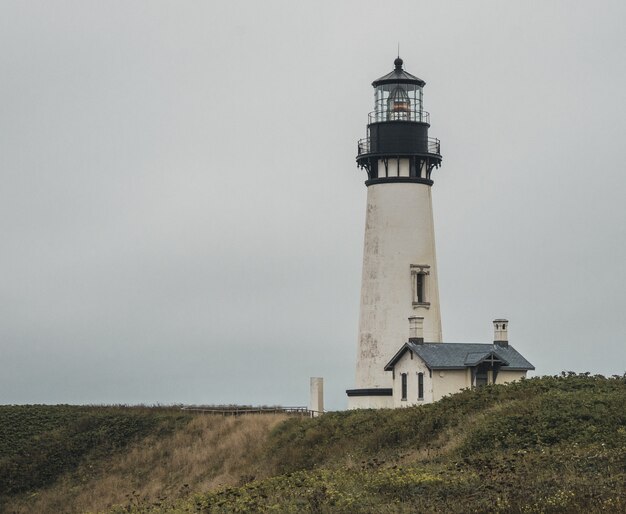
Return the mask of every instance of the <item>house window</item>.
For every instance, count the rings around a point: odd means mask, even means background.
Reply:
[[[407,373],[402,373],[401,376],[401,400],[406,401],[407,399]]]
[[[480,387],[484,386],[488,384],[488,377],[486,372],[477,372],[476,375],[475,381],[475,385],[476,387]]]
[[[426,265],[412,265],[410,266],[411,270],[411,274],[413,295],[413,307],[424,307],[428,308],[430,304],[428,300],[428,276],[430,272],[430,266]]]
[[[480,387],[484,386],[488,384],[488,370],[490,369],[490,365],[484,361],[476,367],[474,371],[474,381],[475,387]]]
[[[418,399],[423,401],[424,397],[424,375],[421,371],[419,374],[418,372]]]

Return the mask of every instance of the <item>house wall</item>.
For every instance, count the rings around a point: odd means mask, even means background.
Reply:
[[[503,384],[516,381],[522,379],[520,378],[526,377],[527,371],[506,371],[500,370],[496,377],[496,384]]]
[[[351,409],[367,409],[394,408],[394,399],[389,396],[356,396],[354,397],[349,397],[349,404]]]
[[[411,352],[407,351],[400,359],[395,367],[395,376],[393,379],[393,408],[399,408],[433,402],[433,388],[429,370],[421,359],[415,353],[411,359]],[[418,373],[424,373],[424,396],[423,400],[418,400]],[[402,400],[402,381],[401,377],[402,373],[407,373],[407,400]],[[391,376],[392,372],[387,372]]]
[[[395,373],[387,372],[392,379],[393,397],[391,403],[380,406],[387,407],[400,408],[434,402],[439,400],[448,395],[457,393],[463,389],[472,387],[472,373],[470,368],[455,370],[433,370],[432,374],[422,359],[415,354],[411,357],[412,351],[406,351],[398,361],[394,369]],[[526,376],[527,371],[510,371],[502,370],[497,375],[496,384],[503,384],[516,381]],[[418,375],[421,371],[424,375],[424,396],[423,400],[418,400]],[[402,373],[407,373],[407,400],[402,400]],[[488,371],[489,383],[492,383],[492,372]]]
[[[437,401],[445,396],[459,392],[461,389],[471,387],[471,371],[468,369],[463,369],[461,370],[433,370],[433,375],[432,379],[433,385],[433,400]]]

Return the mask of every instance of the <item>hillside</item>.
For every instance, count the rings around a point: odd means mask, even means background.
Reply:
[[[273,416],[227,418],[190,414],[170,409],[51,407],[1,407],[0,438],[0,482],[7,512],[276,512],[626,512],[626,377],[572,375],[538,378],[504,386],[491,386],[450,396],[434,404],[409,409],[331,413],[315,419],[290,418],[284,422]],[[41,409],[51,418],[36,429],[26,430],[31,409]],[[7,435],[6,415],[12,415],[12,425],[24,427]],[[68,426],[53,420],[67,415],[76,409]]]
[[[148,407],[0,406],[0,513],[59,513],[104,512],[114,505],[135,502],[138,498],[156,501],[165,497],[172,499],[188,496],[189,491],[208,491],[224,485],[235,485],[244,482],[253,468],[250,462],[259,461],[263,445],[273,427],[286,418],[278,415],[232,417],[212,416],[182,411],[178,408]]]

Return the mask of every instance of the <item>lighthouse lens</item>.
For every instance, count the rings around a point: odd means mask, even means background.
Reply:
[[[424,114],[422,110],[422,88],[414,84],[390,83],[378,85],[375,89],[375,107],[374,118],[370,122],[401,121],[424,121]]]
[[[390,98],[389,96],[388,115],[389,119],[394,120],[401,120],[408,121],[410,118],[410,106],[411,104],[406,90],[399,84],[391,93]]]

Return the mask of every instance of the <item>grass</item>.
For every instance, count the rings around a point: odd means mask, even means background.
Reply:
[[[357,411],[334,413],[315,419],[290,419],[275,428],[266,446],[265,459],[274,471],[274,476],[237,487],[228,487],[173,502],[156,505],[145,502],[124,505],[112,512],[161,513],[196,512],[334,512],[357,513],[430,512],[436,513],[497,512],[518,513],[625,512],[626,505],[626,378],[566,374],[559,377],[545,377],[503,386],[492,386],[459,393],[434,404],[398,410]]]
[[[0,512],[22,513],[97,512],[107,510],[115,504],[124,504],[138,500],[156,502],[166,498],[170,500],[188,496],[190,491],[210,490],[226,485],[242,485],[263,471],[261,456],[263,444],[274,426],[286,418],[280,415],[260,415],[240,417],[225,417],[183,412],[175,408],[37,406],[0,406],[0,438],[3,442],[0,464]]]
[[[47,485],[8,495],[10,512],[209,513],[251,512],[370,513],[413,512],[511,512],[515,513],[598,512],[626,512],[626,378],[569,374],[556,377],[535,378],[512,384],[463,391],[433,404],[397,410],[367,410],[331,413],[312,419],[259,415],[226,418],[206,415],[152,413],[161,421],[126,423],[122,442],[93,447]],[[23,429],[22,450],[43,434]],[[69,430],[64,436],[84,441],[83,433]],[[14,452],[10,460],[19,455],[28,462],[30,456]],[[64,430],[53,424],[52,433]],[[95,422],[86,427],[106,426]],[[104,457],[103,448],[113,453]]]
[[[74,470],[84,460],[96,460],[123,449],[131,442],[152,433],[165,434],[172,431],[186,419],[177,412],[170,410],[153,410],[145,408],[112,407],[98,408],[68,406],[0,406],[0,478],[0,497],[13,495],[53,484],[61,474]]]

